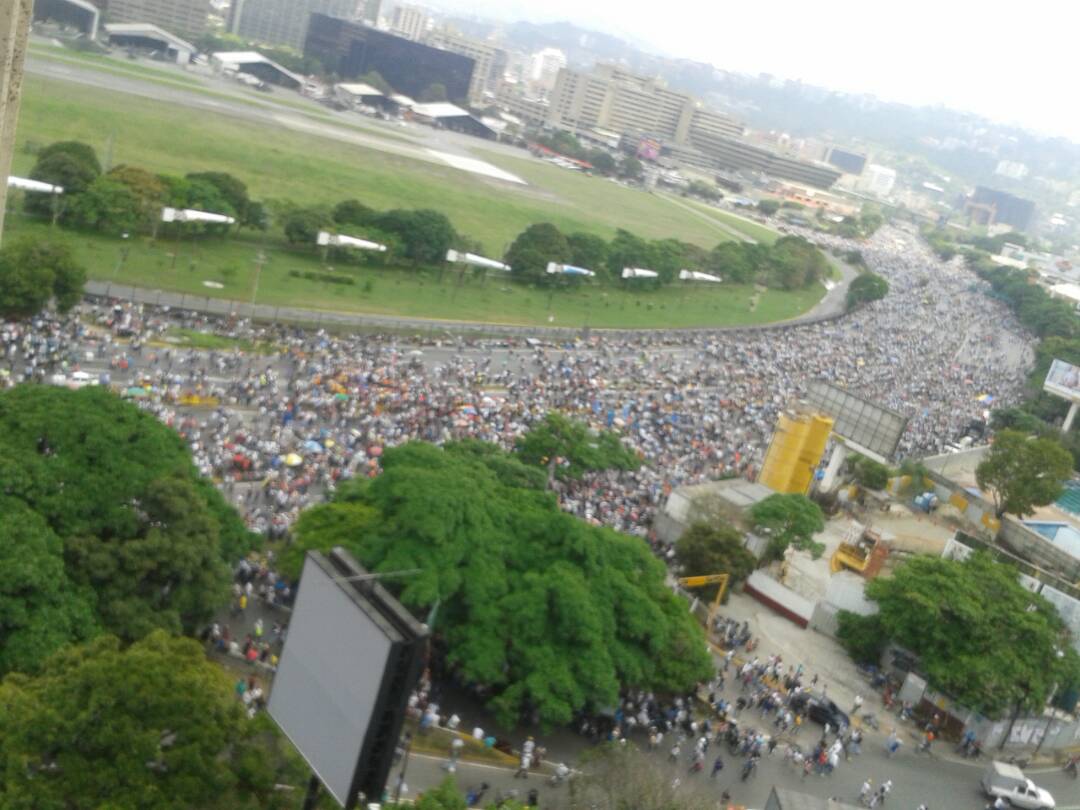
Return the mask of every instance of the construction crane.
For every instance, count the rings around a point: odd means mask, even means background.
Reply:
[[[696,588],[715,584],[720,586],[710,607],[707,622],[707,632],[711,633],[713,629],[713,621],[721,603],[729,582],[729,574],[725,573],[679,578],[678,583],[687,588]]]

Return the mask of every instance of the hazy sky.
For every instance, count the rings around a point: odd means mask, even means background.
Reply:
[[[708,62],[722,68],[755,73],[763,72],[841,90],[872,93],[883,99],[918,104],[941,103],[1049,134],[1061,134],[1080,142],[1080,99],[1073,85],[1080,74],[1080,5],[1072,0],[1030,0],[1006,3],[1001,0],[909,0],[888,3],[872,0],[770,0],[662,0],[431,0],[433,4],[495,17],[539,21],[568,20],[590,28],[630,37],[668,55]]]

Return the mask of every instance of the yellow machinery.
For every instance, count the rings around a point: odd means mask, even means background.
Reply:
[[[791,494],[805,494],[809,489],[815,470],[820,462],[833,426],[833,420],[820,414],[785,412],[780,415],[757,480],[777,492]]]
[[[715,615],[719,608],[729,582],[729,573],[687,577],[678,579],[679,584],[688,588],[702,587],[715,584],[719,585],[716,595],[710,607],[707,622],[707,631],[711,633]]]

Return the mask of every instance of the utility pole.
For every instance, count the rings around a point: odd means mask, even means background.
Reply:
[[[9,175],[15,144],[16,130],[20,101],[29,28],[32,16],[33,0],[4,0],[0,5],[0,182],[4,183],[0,191],[0,238],[2,238],[7,196],[7,179]]]

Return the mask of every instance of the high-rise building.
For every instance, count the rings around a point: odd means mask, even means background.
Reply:
[[[210,0],[108,0],[107,4],[102,4],[105,8],[105,17],[108,22],[127,23],[149,23],[164,29],[170,33],[190,38],[200,36],[206,32],[210,5]]]
[[[580,131],[599,129],[619,133],[630,131],[639,132],[679,145],[691,145],[701,149],[698,140],[721,136],[738,138],[743,132],[742,125],[730,117],[708,109],[688,94],[671,89],[658,79],[640,77],[611,65],[600,65],[590,73],[564,68],[559,71],[551,98],[550,124],[558,128]]]
[[[508,63],[507,52],[491,43],[444,30],[430,32],[424,40],[426,44],[469,57],[476,61],[469,92],[469,101],[475,104],[481,103],[484,99],[485,92],[494,93],[502,80]]]
[[[406,5],[401,5],[395,8],[391,24],[391,31],[400,36],[413,41],[419,41],[428,30],[430,23],[430,17],[422,8]]]
[[[880,197],[886,197],[893,191],[897,178],[897,173],[895,169],[890,168],[876,164],[870,164],[865,169],[856,186],[859,190]]]
[[[1035,214],[1035,203],[1000,190],[982,186],[977,186],[974,193],[966,203],[965,208],[970,220],[975,223],[990,226],[997,224],[1009,225],[1017,230],[1024,231],[1030,227]]]
[[[360,0],[356,10],[356,15],[359,20],[366,22],[373,26],[377,26],[379,22],[381,13],[382,0]]]
[[[442,85],[451,101],[467,99],[475,63],[473,59],[416,42],[354,22],[318,13],[312,13],[304,48],[305,55],[319,60],[328,72],[335,73],[344,80],[357,78],[371,71],[378,72],[395,91],[417,98],[434,85]]]
[[[867,164],[867,156],[856,152],[838,147],[831,147],[825,157],[826,162],[838,168],[845,173],[855,175],[861,175]]]
[[[567,56],[562,50],[555,48],[545,48],[533,54],[529,59],[529,73],[528,78],[532,81],[549,88],[553,87],[559,71],[567,66]]]
[[[228,22],[228,31],[251,41],[292,47],[298,50],[302,48],[306,37],[308,23],[311,12],[318,12],[337,17],[350,17],[356,8],[356,0],[232,0]]]

